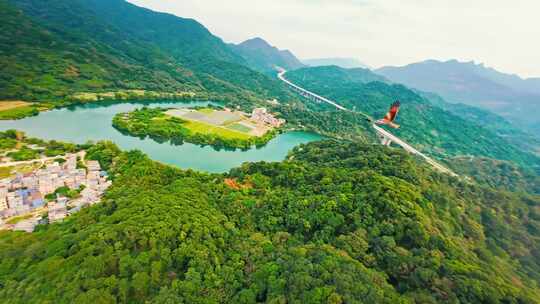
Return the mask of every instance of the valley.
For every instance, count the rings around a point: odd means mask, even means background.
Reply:
[[[246,303],[332,303],[430,303],[540,303],[540,158],[534,132],[535,115],[527,117],[526,126],[515,122],[528,98],[540,92],[535,79],[515,77],[472,63],[426,61],[422,64],[371,70],[361,52],[392,62],[425,35],[380,26],[363,13],[406,14],[411,21],[426,10],[402,10],[394,3],[382,10],[380,4],[284,2],[261,1],[244,11],[235,0],[225,3],[201,1],[161,2],[159,7],[145,0],[0,0],[0,249],[0,303],[34,303]],[[380,44],[396,34],[407,38],[383,53]],[[485,101],[504,100],[504,107],[493,107]],[[357,34],[368,20],[370,33]],[[389,25],[404,19],[384,18]],[[309,31],[294,30],[309,24]],[[389,123],[402,127],[390,130]]]

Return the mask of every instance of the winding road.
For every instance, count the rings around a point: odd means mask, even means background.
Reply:
[[[453,172],[449,169],[438,163],[431,158],[416,149],[407,143],[391,133],[378,126],[374,124],[372,126],[378,135],[386,140],[389,140],[400,146],[405,150],[410,153],[417,155],[422,158],[428,163],[440,172],[448,174],[452,176],[459,176]],[[297,92],[304,97],[309,98],[318,102],[323,102],[331,105],[335,107],[340,110],[353,112],[333,101],[307,90],[291,82],[285,78],[285,74],[287,71],[283,69],[279,69],[278,75],[277,75],[280,80],[284,82],[292,89]]]

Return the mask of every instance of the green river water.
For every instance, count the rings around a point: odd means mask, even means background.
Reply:
[[[168,143],[158,143],[149,138],[143,139],[123,135],[112,127],[112,120],[114,115],[120,112],[127,112],[144,106],[153,107],[188,107],[206,105],[208,102],[193,102],[187,103],[167,101],[154,101],[146,103],[139,102],[135,103],[95,103],[59,109],[41,113],[37,116],[14,121],[0,121],[0,130],[15,129],[24,131],[28,136],[51,140],[52,139],[77,143],[84,143],[90,140],[111,140],[124,150],[138,149],[149,155],[152,159],[182,168],[213,172],[224,172],[245,162],[266,161],[282,161],[288,153],[296,145],[322,139],[318,134],[304,132],[289,132],[279,135],[262,148],[253,148],[247,151],[217,151],[208,146],[204,147],[187,143],[177,146]]]

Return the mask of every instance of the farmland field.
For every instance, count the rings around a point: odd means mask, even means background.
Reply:
[[[0,111],[4,111],[13,109],[17,108],[26,107],[32,105],[31,103],[22,101],[0,101]]]
[[[215,135],[219,137],[223,137],[229,139],[235,139],[246,140],[256,135],[250,133],[254,130],[238,122],[247,120],[242,115],[234,112],[224,111],[220,111],[209,108],[204,108],[194,111],[183,109],[174,109],[168,110],[165,114],[169,117],[175,117],[187,121],[183,126],[192,132],[195,133],[207,135]]]
[[[205,114],[210,114],[214,112],[216,110],[209,108],[204,108],[200,109],[197,111]]]
[[[32,103],[21,101],[0,101],[0,120],[14,119],[18,119],[29,116],[36,115],[38,114],[38,110],[34,107]]]
[[[227,127],[227,128],[238,131],[245,133],[248,133],[253,130],[252,129],[244,125],[237,123],[235,123],[228,126]]]
[[[245,133],[233,130],[228,129],[224,127],[211,125],[206,123],[196,121],[188,120],[183,126],[185,127],[194,133],[213,135],[215,135],[226,138],[231,139],[239,139],[243,140],[248,139],[253,136],[251,136]]]

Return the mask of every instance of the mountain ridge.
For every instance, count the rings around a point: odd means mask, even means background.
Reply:
[[[330,58],[321,58],[303,59],[302,61],[305,65],[313,67],[324,66],[331,66],[333,65],[348,69],[353,68],[359,68],[370,69],[369,66],[361,62],[357,58],[337,57],[332,57]]]
[[[428,60],[399,67],[385,67],[375,70],[375,72],[386,77],[391,80],[421,90],[438,94],[450,102],[455,103],[459,102],[489,110],[504,117],[519,126],[535,133],[540,132],[535,125],[540,124],[540,120],[537,116],[529,114],[540,111],[540,82],[537,78],[524,79],[516,75],[502,73],[492,68],[488,68],[483,64],[477,64],[473,62],[460,62],[456,60],[441,61],[435,60]]]
[[[281,50],[276,47],[271,45],[265,40],[259,37],[255,37],[242,42],[238,44],[230,44],[231,48],[246,60],[249,66],[262,72],[272,74],[276,71],[275,67],[279,66],[288,70],[293,70],[304,66],[296,56],[289,50]]]
[[[474,155],[514,161],[523,166],[530,166],[535,170],[540,170],[540,158],[519,148],[495,133],[448,111],[427,99],[417,92],[402,85],[379,80],[380,76],[368,70],[363,70],[364,77],[351,77],[351,70],[341,68],[334,66],[305,68],[286,73],[287,79],[298,85],[327,98],[337,101],[340,105],[363,112],[373,117],[384,117],[389,105],[397,99],[401,101],[401,108],[397,123],[403,125],[400,129],[393,131],[396,135],[413,144],[421,151],[440,158],[459,155]]]
[[[211,34],[203,25],[192,19],[187,19],[168,14],[154,12],[121,0],[60,0],[52,2],[33,0],[1,0],[5,23],[1,26],[7,34],[0,41],[0,62],[5,63],[1,67],[3,76],[0,80],[0,98],[9,99],[42,100],[69,103],[72,95],[82,92],[107,92],[125,89],[136,89],[172,92],[183,91],[200,93],[204,96],[210,93],[221,99],[243,103],[247,101],[271,99],[288,99],[292,96],[279,82],[246,67],[247,63],[219,38]],[[24,26],[18,24],[19,20],[25,20]],[[10,41],[19,41],[14,47]],[[47,35],[47,39],[43,38],[43,32]]]

